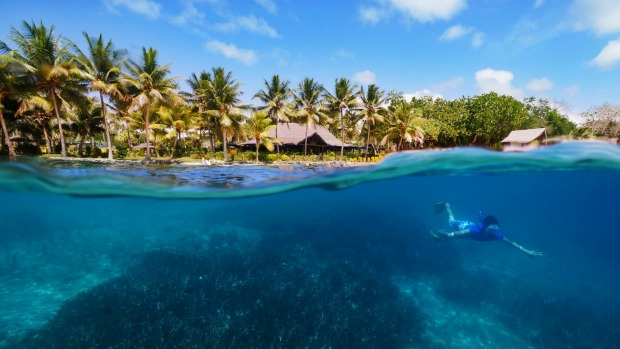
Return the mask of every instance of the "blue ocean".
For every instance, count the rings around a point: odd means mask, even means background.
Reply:
[[[527,348],[620,348],[620,233],[616,224],[620,194],[620,148],[605,143],[565,143],[526,153],[501,153],[475,148],[397,153],[372,166],[335,168],[294,165],[217,167],[178,165],[147,166],[128,162],[107,163],[36,159],[0,160],[0,348]],[[450,229],[447,213],[434,210],[436,202],[449,202],[456,219],[478,222],[482,215],[497,216],[503,235],[527,249],[541,252],[543,257],[532,257],[502,241],[477,241],[467,238],[435,239],[430,233]]]

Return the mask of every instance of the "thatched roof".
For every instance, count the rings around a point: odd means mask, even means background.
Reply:
[[[511,132],[506,138],[501,141],[503,143],[514,143],[527,144],[539,138],[546,132],[546,128],[539,128],[535,129],[516,130]]]
[[[278,123],[277,131],[278,133],[277,140],[278,138],[283,145],[303,145],[306,138],[306,125],[291,123]],[[328,146],[341,146],[342,142],[329,132],[325,127],[318,125],[308,126],[307,138],[311,138],[316,135],[321,140]],[[241,145],[251,145],[256,144],[254,140],[247,141]],[[275,128],[270,131],[270,136],[276,138],[276,130]]]

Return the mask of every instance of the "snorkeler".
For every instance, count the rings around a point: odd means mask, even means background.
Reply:
[[[531,257],[541,257],[542,253],[537,251],[529,250],[505,237],[501,232],[499,226],[499,222],[496,217],[489,215],[484,217],[480,216],[480,223],[477,224],[469,221],[465,221],[455,220],[454,216],[449,203],[442,202],[434,204],[435,213],[447,212],[449,219],[449,224],[451,228],[456,230],[451,232],[446,232],[445,230],[431,231],[431,235],[436,239],[449,238],[469,238],[478,241],[492,241],[497,240],[505,242]]]

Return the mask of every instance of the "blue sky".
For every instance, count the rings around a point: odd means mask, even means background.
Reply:
[[[171,63],[173,76],[178,76],[182,88],[187,89],[185,81],[190,74],[222,65],[241,83],[245,102],[256,103],[250,99],[263,85],[263,81],[276,74],[296,85],[305,77],[313,77],[331,91],[335,78],[346,77],[363,85],[375,83],[382,89],[400,91],[408,95],[429,95],[452,99],[493,91],[520,99],[531,96],[562,102],[567,114],[574,116],[590,107],[604,103],[620,104],[620,0],[362,0],[356,1],[298,0],[65,0],[61,1],[11,1],[4,4],[0,37],[6,42],[11,26],[21,28],[22,19],[56,26],[56,32],[84,47],[82,31],[112,39],[118,48],[126,48],[132,57],[138,57],[142,46],[158,48],[162,64]]]

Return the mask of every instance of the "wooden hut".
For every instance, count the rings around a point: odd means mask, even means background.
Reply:
[[[306,136],[306,125],[294,123],[279,123],[277,129],[277,138],[275,128],[270,131],[270,137],[276,138],[281,141],[280,149],[287,152],[303,152]],[[324,153],[328,150],[333,151],[339,151],[343,143],[337,138],[326,128],[320,125],[309,125],[307,131],[307,145],[309,154],[320,154]],[[255,141],[251,140],[237,145],[245,149],[255,149]],[[360,147],[345,143],[344,146],[346,150],[356,149]]]
[[[503,151],[527,151],[535,149],[542,145],[546,145],[547,141],[547,137],[546,128],[538,128],[534,129],[515,130],[510,133],[506,138],[501,141],[503,147]]]

